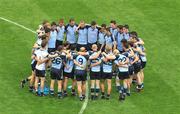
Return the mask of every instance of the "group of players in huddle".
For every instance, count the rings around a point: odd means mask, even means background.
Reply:
[[[72,81],[72,90],[71,92],[73,96],[76,96],[76,85],[77,87],[77,91],[80,101],[83,101],[85,98],[86,87],[86,83],[87,79],[90,79],[90,98],[93,100],[98,99],[100,91],[101,93],[101,99],[109,99],[111,94],[112,84],[112,78],[115,74],[115,82],[117,89],[119,93],[119,100],[125,100],[125,96],[130,96],[130,91],[133,80],[135,80],[136,86],[137,91],[141,91],[144,87],[144,75],[143,70],[146,64],[146,56],[143,39],[139,38],[137,32],[133,31],[129,32],[129,25],[117,25],[115,20],[110,21],[110,25],[108,28],[105,23],[99,26],[93,20],[90,25],[81,20],[79,25],[75,24],[75,19],[70,19],[68,24],[65,27],[64,23],[64,19],[60,19],[59,23],[52,22],[51,25],[48,21],[44,21],[39,27],[37,31],[37,40],[33,47],[32,52],[31,62],[32,72],[31,76],[21,81],[21,86],[24,87],[25,82],[29,81],[29,91],[35,91],[36,95],[40,96],[44,96],[44,90],[46,71],[48,69],[50,69],[50,74],[51,80],[49,93],[51,96],[55,96],[54,87],[56,80],[58,85],[58,89],[57,94],[58,98],[62,98],[67,96],[67,90],[68,80],[71,79]],[[40,88],[40,94],[38,91],[38,85]],[[104,91],[107,86],[107,92]]]

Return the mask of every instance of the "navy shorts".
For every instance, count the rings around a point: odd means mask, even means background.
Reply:
[[[65,72],[63,72],[63,76],[69,78],[74,79],[74,72],[73,71],[69,73]]]
[[[58,69],[52,68],[51,67],[50,76],[51,74],[51,79],[54,80],[62,80],[63,78],[62,71]]]
[[[57,40],[56,41],[56,49],[61,45],[63,44],[63,41]]]
[[[133,65],[129,66],[129,70],[128,68],[129,72],[129,75],[133,75],[134,73],[134,66]]]
[[[35,61],[32,65],[31,63],[31,67],[32,71],[35,71],[35,67],[37,63],[37,61]]]
[[[137,74],[141,69],[141,62],[138,62],[133,64],[134,68],[134,73]]]
[[[38,77],[45,77],[45,70],[41,70],[35,69],[35,75]]]
[[[87,44],[77,44],[76,48],[77,46],[76,50],[77,48],[77,51],[79,51],[81,47],[83,47],[87,50],[88,47]]]
[[[141,62],[141,69],[144,69],[146,65],[146,62]]]
[[[75,74],[77,82],[78,81],[86,81],[87,79],[87,72],[84,70],[75,70]]]
[[[124,80],[125,79],[129,79],[130,77],[129,76],[129,72],[119,72],[118,77],[120,78],[118,79]]]
[[[101,76],[101,79],[112,79],[112,73],[107,73],[103,72]]]
[[[96,72],[90,71],[90,80],[100,80],[101,78],[101,72]]]

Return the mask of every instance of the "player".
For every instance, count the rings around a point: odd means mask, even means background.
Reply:
[[[63,66],[65,63],[65,61],[66,55],[62,52],[63,48],[62,46],[59,46],[57,50],[58,51],[53,52],[52,51],[50,55],[49,53],[49,57],[51,58],[51,73],[50,71],[51,78],[50,91],[50,95],[54,96],[54,85],[56,80],[57,80],[58,86],[58,94],[57,92],[58,98],[63,98],[62,91],[62,84],[63,76],[62,72],[63,70]]]
[[[76,84],[76,80],[74,76],[74,66],[73,55],[76,55],[76,46],[74,45],[70,47],[70,51],[71,52],[67,53],[71,55],[67,57],[66,60],[66,61],[63,74],[64,76],[64,80],[63,87],[64,97],[68,96],[67,95],[67,89],[68,79],[71,79],[72,81],[72,88],[71,92],[72,96],[75,96],[76,95],[75,88]]]
[[[119,90],[120,95],[119,96],[119,100],[122,101],[120,100],[125,100],[125,98],[127,91],[128,83],[129,75],[128,66],[129,60],[127,56],[126,58],[126,56],[122,54],[118,54],[117,57],[118,58],[114,61],[115,63],[118,67],[119,73],[118,71],[118,76],[121,81],[122,79],[123,84],[121,85],[124,85],[120,87]]]
[[[85,47],[81,47],[80,49],[80,53],[81,51],[83,54],[82,56],[81,52],[80,55],[75,55],[73,56],[75,67],[75,74],[77,82],[77,87],[80,101],[83,101],[85,98],[86,86],[87,74],[86,70],[87,66],[87,62],[89,58],[89,57],[88,55],[83,55],[85,54],[86,54],[86,50]]]
[[[123,26],[123,38],[127,40],[129,40],[130,36],[129,31],[129,24],[128,26],[127,24]]]
[[[48,53],[54,52],[56,50],[56,46],[57,32],[57,27],[55,22],[52,22],[51,25],[51,30],[49,39],[48,44]]]
[[[35,67],[35,76],[36,74],[35,81],[35,87],[36,95],[40,95],[38,93],[38,84],[40,78],[41,80],[40,88],[41,92],[40,96],[44,96],[43,90],[44,92],[44,87],[45,75],[46,63],[48,60],[48,53],[46,49],[46,44],[48,43],[44,40],[43,39],[41,46],[41,48],[39,50],[35,51],[35,59],[37,62],[36,66]]]
[[[30,76],[26,78],[21,81],[21,88],[23,88],[26,83],[26,82],[30,82],[29,85],[29,91],[32,92],[34,87],[33,86],[34,82],[35,78],[34,80],[35,76],[35,67],[37,63],[37,60],[36,62],[34,52],[40,48],[41,46],[42,41],[45,40],[46,40],[46,35],[40,35],[39,33],[39,37],[38,35],[39,39],[41,39],[41,42],[38,42],[41,44],[39,44],[36,42],[33,47],[32,51],[31,60],[32,58],[31,65],[32,72]]]
[[[127,96],[130,96],[130,91],[133,78],[134,79],[136,79],[134,72],[134,67],[132,63],[133,61],[137,59],[137,58],[134,54],[134,52],[132,48],[129,44],[127,40],[126,39],[122,39],[121,44],[122,42],[123,52],[124,50],[123,54],[127,57],[128,57],[129,61],[128,65],[129,69],[128,67],[129,75],[130,78],[128,79],[128,83],[127,87],[128,89],[126,93]]]
[[[92,52],[90,52],[90,58],[89,56],[90,62],[90,72],[91,88],[91,100],[94,100],[98,98],[99,93],[100,89],[100,85],[101,71],[101,59],[100,52],[101,54],[100,50],[98,53],[98,48],[96,44],[93,44],[92,47]]]
[[[69,25],[68,23],[65,28],[66,37],[66,41],[69,42],[71,48],[72,45],[76,45],[76,29],[78,25],[74,23],[76,22],[75,21],[72,17],[69,21]]]
[[[64,24],[64,20],[62,19],[59,20],[59,25],[57,27],[57,36],[56,45],[56,49],[61,45],[63,44],[64,38],[65,28]]]
[[[144,74],[143,69],[145,68],[147,60],[145,51],[144,42],[140,37],[139,39],[137,32],[135,31],[132,31],[130,34],[132,40],[133,38],[134,43],[139,47],[138,49],[140,50],[137,50],[139,53],[140,54],[141,66],[140,74],[142,83],[142,88],[144,88]]]
[[[126,38],[123,37],[123,25],[118,25],[117,29],[118,27],[117,37],[116,35],[117,48],[120,52],[121,54],[123,51],[123,49],[121,41]]]
[[[104,51],[105,49],[105,40],[106,28],[106,24],[102,24],[100,30],[99,29],[98,40],[98,48],[99,50]]]
[[[111,20],[110,23],[110,31],[114,38],[115,37],[116,38],[118,32],[117,27],[116,21],[115,20]]]
[[[112,47],[108,45],[106,45],[105,52],[102,53],[102,68],[101,83],[101,90],[102,94],[101,98],[104,99],[105,97],[105,81],[107,81],[107,89],[108,87],[107,91],[107,94],[106,99],[109,100],[111,92],[111,87],[112,71],[113,61],[115,58],[115,57],[112,52]],[[112,58],[113,59],[109,58],[109,55],[110,57],[114,57]]]
[[[105,45],[107,45],[113,48],[114,49],[116,49],[116,42],[114,36],[111,34],[110,29],[111,28],[106,28],[105,42]]]
[[[93,44],[97,44],[98,37],[98,33],[99,29],[97,26],[96,22],[94,21],[92,21],[91,24],[92,25],[88,27],[88,49],[86,50],[91,50],[91,48]]]
[[[85,47],[86,51],[88,47],[87,46],[88,31],[88,26],[86,26],[84,21],[81,21],[79,25],[76,30],[78,34],[77,47],[77,51],[79,51],[81,47]]]

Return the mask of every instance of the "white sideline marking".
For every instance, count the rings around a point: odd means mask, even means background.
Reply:
[[[89,94],[88,90],[89,92],[88,87],[88,81],[86,81],[86,97],[82,107],[81,108],[81,109],[78,114],[83,114],[84,110],[85,110],[88,103],[88,92]]]
[[[13,24],[22,28],[36,34],[36,32],[22,25],[12,21],[4,18],[2,17],[0,17],[0,19]]]
[[[37,33],[35,31],[28,28],[22,25],[7,19],[2,17],[0,17],[0,19],[15,25],[20,27],[35,34]],[[89,92],[88,87],[88,80],[86,83],[86,97],[82,107],[81,108],[81,109],[78,114],[83,114],[84,110],[85,110],[88,103],[88,92],[89,94],[88,90]]]

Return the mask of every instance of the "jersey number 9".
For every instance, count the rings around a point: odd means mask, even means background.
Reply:
[[[81,58],[79,58],[78,61],[81,66],[83,63],[83,59]]]

